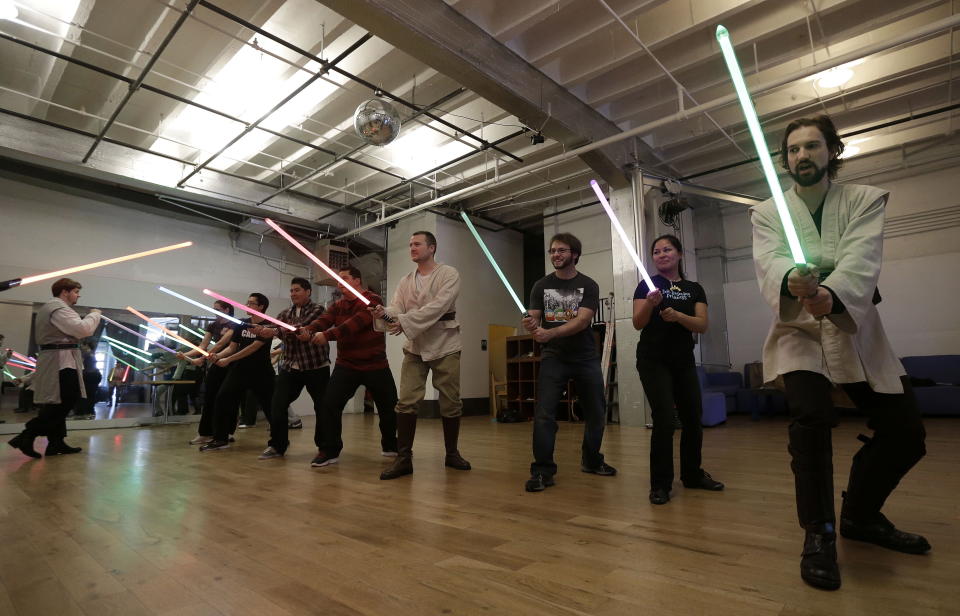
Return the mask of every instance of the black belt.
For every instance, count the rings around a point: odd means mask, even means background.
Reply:
[[[40,350],[56,350],[75,349],[80,346],[76,343],[70,344],[43,344],[39,346]]]
[[[453,320],[457,317],[455,312],[451,312],[443,315],[437,320],[440,321],[448,321]]]

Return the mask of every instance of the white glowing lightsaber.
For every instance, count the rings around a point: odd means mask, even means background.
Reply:
[[[645,268],[637,252],[632,245],[626,233],[612,209],[596,180],[591,180],[590,184],[597,196],[621,239],[622,243],[633,260],[643,279],[647,285],[648,291],[652,291],[657,288]]]
[[[148,337],[133,330],[101,314],[101,318],[105,321],[135,336],[145,340],[154,345],[168,352],[176,354],[176,351],[156,341],[152,340]]]
[[[370,305],[370,300],[366,298],[363,294],[344,281],[340,276],[321,260],[286,232],[279,225],[269,218],[263,220],[280,235],[317,265],[340,284],[354,295],[366,305]]]
[[[168,330],[162,325],[130,306],[125,309],[162,331],[169,337],[198,352],[205,357],[209,355],[208,352]]]
[[[515,292],[479,234],[466,212],[461,212],[460,215],[464,221],[493,268],[501,280],[513,300],[524,317],[528,317],[529,315],[526,309]]]
[[[241,320],[222,312],[207,306],[197,301],[161,286],[157,286],[159,290],[172,296],[192,304],[202,309],[215,314],[227,320],[237,324],[241,324]]]
[[[297,328],[253,309],[233,300],[208,289],[203,289],[203,293],[230,304],[251,314],[259,317],[290,331],[296,331]]]
[[[77,272],[101,267],[109,265],[191,246],[193,242],[189,241],[154,249],[77,266],[42,274],[13,279],[0,282],[0,292],[14,287],[63,276]]]
[[[20,362],[16,360],[10,359],[12,360],[8,360],[7,365],[11,365],[20,368],[24,370],[35,371],[36,368],[34,366]]]
[[[163,332],[158,330],[154,328],[143,324],[137,325],[144,330],[149,334],[155,335],[159,337],[163,337],[172,340],[172,338]]]
[[[18,359],[22,362],[31,365],[35,365],[36,363],[34,360],[11,349],[12,356]]]
[[[723,25],[717,25],[716,37],[722,51],[724,59],[732,80],[766,179],[786,236],[791,255],[795,263],[806,271],[806,262],[798,236],[787,206],[780,183],[767,147],[759,121],[735,55],[728,31]]]

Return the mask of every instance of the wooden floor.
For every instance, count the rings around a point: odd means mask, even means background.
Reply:
[[[466,418],[460,447],[475,469],[466,473],[442,467],[440,421],[423,419],[418,426],[415,475],[386,483],[377,479],[387,460],[379,455],[378,436],[371,416],[346,416],[344,427],[347,448],[338,465],[311,470],[312,431],[296,431],[286,460],[257,461],[266,438],[265,426],[239,432],[240,442],[228,451],[200,454],[186,443],[194,428],[179,426],[77,432],[68,440],[86,449],[81,455],[32,461],[7,446],[0,451],[0,614],[179,615],[221,614],[518,615],[660,615],[960,614],[960,419],[929,419],[928,455],[889,501],[886,512],[900,527],[926,535],[935,548],[928,556],[912,556],[840,540],[843,588],[833,594],[805,587],[797,574],[802,535],[797,527],[782,418],[753,422],[740,416],[705,433],[704,467],[728,486],[722,494],[675,488],[671,503],[657,508],[647,502],[649,432],[643,428],[609,427],[603,446],[609,462],[621,471],[616,477],[598,477],[578,471],[580,425],[560,425],[557,486],[537,495],[523,492],[530,456],[530,424],[496,424],[482,417]],[[849,418],[836,432],[837,493],[844,484],[860,422]]]

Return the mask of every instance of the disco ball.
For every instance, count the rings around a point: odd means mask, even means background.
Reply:
[[[354,125],[356,134],[368,144],[378,146],[383,146],[392,142],[399,134],[401,126],[400,116],[396,110],[390,103],[377,99],[370,99],[360,104],[354,113]]]

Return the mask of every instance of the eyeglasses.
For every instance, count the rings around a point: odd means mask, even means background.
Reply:
[[[572,252],[570,249],[566,248],[552,248],[547,251],[548,254],[557,254],[561,255]]]

